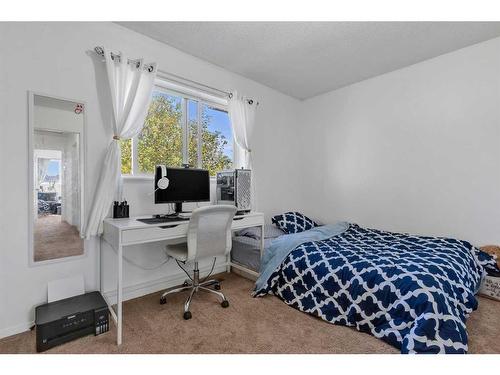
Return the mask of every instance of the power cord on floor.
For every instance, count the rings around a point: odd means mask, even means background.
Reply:
[[[184,272],[191,281],[193,281],[192,277],[189,274],[184,268],[183,265],[182,267],[180,263],[177,259],[175,260],[177,264]]]
[[[211,275],[214,269],[216,261],[216,258],[214,258],[210,272],[208,274],[200,283],[202,283],[208,280],[208,279]]]
[[[142,265],[139,264],[123,255],[123,259],[128,263],[141,269],[149,271],[158,269],[169,262],[172,258],[166,254],[165,253],[166,258],[159,264],[154,266],[155,267],[146,267]],[[112,247],[111,247],[116,254],[117,254],[117,251]]]
[[[208,280],[208,279],[211,275],[214,269],[216,262],[216,258],[214,258],[211,269],[207,276],[204,277],[200,282],[200,284]],[[189,274],[186,270],[176,258],[176,261],[177,265],[181,268],[190,280],[193,281],[192,277]]]
[[[123,255],[123,259],[128,263],[141,269],[151,271],[149,270],[154,270],[158,269],[169,262],[172,259],[174,259],[166,254],[165,253],[166,257],[160,264],[153,266],[155,267],[146,267],[142,265],[139,264]],[[207,276],[206,276],[199,282],[202,283],[208,280],[208,279],[212,274],[215,267],[216,262],[217,258],[214,258],[211,268],[211,269]],[[189,274],[186,270],[180,263],[176,258],[175,260],[177,264],[184,272],[191,281],[193,281],[192,277]],[[111,247],[116,254],[117,254],[117,251],[112,247]]]

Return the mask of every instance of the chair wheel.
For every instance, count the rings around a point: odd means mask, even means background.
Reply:
[[[190,286],[189,285],[188,281],[183,281],[185,282],[181,285],[184,287]]]
[[[161,297],[160,300],[160,304],[162,305],[167,303],[165,302],[167,302],[165,297]]]
[[[221,302],[221,306],[224,308],[226,308],[230,305],[229,304],[228,300],[225,300]]]
[[[188,320],[192,318],[192,316],[191,312],[187,311],[185,313],[184,311],[183,318],[186,320]]]
[[[215,290],[220,290],[221,288],[220,284],[215,284],[214,287]]]

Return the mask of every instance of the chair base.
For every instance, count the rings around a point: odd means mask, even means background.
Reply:
[[[218,280],[212,279],[199,283],[199,273],[198,262],[195,262],[195,265],[193,273],[193,279],[188,281],[188,280],[185,281],[182,287],[175,288],[167,291],[163,293],[160,299],[160,304],[164,304],[167,302],[166,297],[171,294],[186,291],[190,291],[189,295],[184,305],[184,312],[183,316],[185,320],[191,319],[192,315],[190,311],[190,307],[194,294],[200,291],[202,291],[214,294],[221,300],[221,306],[225,308],[229,306],[229,303],[223,293],[219,291],[220,289],[220,283]],[[207,288],[213,285],[214,289]]]

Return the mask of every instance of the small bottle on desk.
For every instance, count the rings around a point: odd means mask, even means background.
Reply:
[[[113,218],[118,218],[119,216],[119,205],[118,207],[119,202],[118,201],[114,201],[113,206]]]

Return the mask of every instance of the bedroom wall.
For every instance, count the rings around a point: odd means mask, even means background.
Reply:
[[[237,88],[241,93],[254,96],[260,102],[254,136],[254,181],[256,185],[256,208],[263,211],[268,215],[289,208],[297,208],[297,188],[294,183],[300,177],[294,163],[296,144],[289,131],[297,120],[300,102],[273,90],[112,23],[0,23],[0,119],[1,123],[0,148],[1,207],[0,226],[0,337],[10,335],[28,329],[34,319],[34,306],[47,300],[47,281],[83,274],[87,291],[99,288],[99,243],[95,239],[85,242],[86,256],[80,259],[33,267],[29,267],[26,229],[28,220],[27,181],[27,164],[28,90],[86,102],[87,129],[86,210],[88,214],[100,167],[107,146],[112,136],[105,123],[107,116],[100,104],[105,102],[100,89],[104,83],[104,66],[92,51],[95,45],[105,45],[117,51],[122,51],[133,57],[143,56],[150,61],[157,61],[162,70],[202,83],[223,89]],[[145,271],[125,264],[125,283],[131,295],[168,286],[167,275],[178,272],[176,265],[170,263],[153,272]],[[151,203],[151,180],[126,180],[123,192],[131,204],[131,215],[153,213],[157,210]],[[128,255],[136,257],[140,249],[140,262],[145,266],[155,265],[164,255],[161,245],[130,249]],[[113,284],[112,264],[104,263],[106,282]],[[104,260],[113,260],[110,250],[103,246]]]
[[[299,150],[304,153],[301,166],[305,170],[303,189],[308,192],[303,203],[307,213],[324,221],[346,220],[381,229],[464,238],[478,245],[493,243],[500,244],[500,37],[396,71],[361,82],[305,101],[301,108],[303,126],[298,128],[303,143]]]

